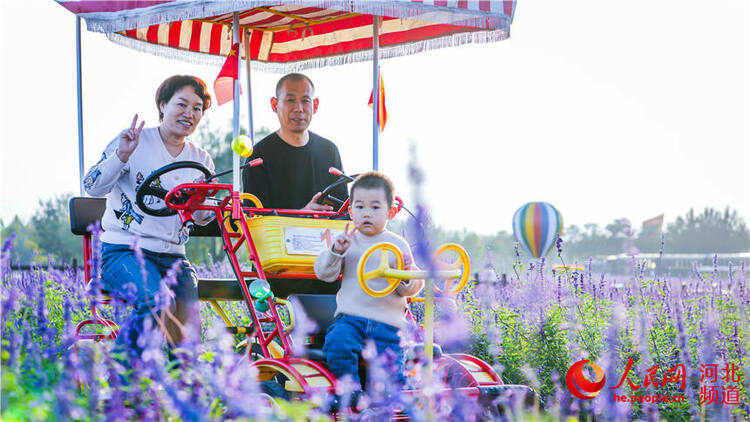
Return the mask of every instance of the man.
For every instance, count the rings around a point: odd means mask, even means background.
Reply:
[[[337,180],[336,176],[329,174],[328,169],[332,166],[343,170],[338,149],[332,142],[308,130],[313,115],[317,110],[319,102],[314,93],[314,85],[307,76],[297,73],[284,75],[277,83],[275,97],[271,98],[271,108],[278,116],[280,128],[263,139],[255,145],[252,156],[247,161],[263,157],[263,165],[244,169],[243,174],[244,191],[253,194],[259,198],[265,208],[298,209],[321,211],[330,211],[335,208],[328,204],[319,204],[318,201],[324,188]],[[346,185],[342,185],[333,191],[330,195],[343,201],[348,197]]]

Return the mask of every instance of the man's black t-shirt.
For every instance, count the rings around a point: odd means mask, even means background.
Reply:
[[[248,161],[258,158],[263,158],[263,165],[243,169],[243,182],[244,192],[252,193],[260,199],[264,208],[297,209],[303,208],[315,194],[337,180],[337,176],[330,174],[328,170],[331,166],[343,170],[339,153],[334,143],[309,131],[309,139],[306,145],[299,147],[292,146],[283,141],[275,131],[256,144]],[[332,196],[345,201],[349,193],[345,184],[332,191]]]

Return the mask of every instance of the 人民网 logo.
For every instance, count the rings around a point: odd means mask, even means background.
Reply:
[[[573,396],[584,400],[588,400],[597,396],[605,384],[605,376],[603,371],[599,366],[589,362],[588,360],[581,360],[572,365],[568,371],[566,377],[566,383],[569,390]],[[583,374],[583,370],[587,363],[589,367],[593,369],[596,378],[593,382],[587,379]]]

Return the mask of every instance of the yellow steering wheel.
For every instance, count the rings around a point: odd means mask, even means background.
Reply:
[[[412,279],[425,279],[429,277],[445,280],[442,289],[436,287],[437,290],[447,295],[454,295],[464,288],[470,277],[470,259],[464,248],[457,244],[452,243],[441,246],[436,252],[434,258],[437,268],[432,272],[421,270],[404,270],[404,262],[402,253],[394,244],[385,242],[376,244],[367,249],[358,262],[357,271],[358,280],[362,289],[371,296],[378,297],[386,296],[396,289],[401,280]],[[365,274],[365,266],[368,260],[376,251],[381,251],[381,259],[377,268]],[[375,278],[385,278],[389,285],[380,290],[375,290],[370,287],[367,282]],[[457,261],[449,263],[439,259],[449,252],[457,253]],[[389,268],[389,253],[393,253],[397,259],[397,268]],[[453,286],[452,280],[458,280]]]
[[[358,263],[357,270],[357,274],[360,285],[363,290],[370,295],[376,297],[382,297],[388,295],[399,285],[401,278],[385,276],[386,271],[391,270],[389,266],[389,252],[395,255],[397,262],[397,266],[396,270],[403,271],[404,267],[404,261],[402,253],[396,245],[386,242],[374,244],[364,252]],[[381,259],[378,267],[374,270],[366,273],[364,272],[365,266],[370,256],[377,251],[381,251]],[[384,276],[389,285],[383,289],[379,290],[373,290],[366,282],[375,278],[383,278]]]
[[[456,270],[460,270],[461,275],[453,288],[449,288],[455,278],[445,277],[436,277],[445,279],[442,289],[436,287],[441,293],[448,295],[455,295],[464,288],[468,281],[470,276],[470,261],[467,251],[461,246],[454,243],[449,243],[440,247],[436,252],[433,258],[436,263],[438,272]],[[440,256],[449,251],[455,252],[458,258],[456,262],[450,263],[439,260]]]
[[[240,231],[242,227],[240,224],[234,223],[230,217],[231,215],[231,211],[227,211],[223,213],[224,226],[225,230],[229,233],[235,233]],[[263,208],[260,200],[255,195],[248,193],[240,193],[240,200],[247,200],[251,201],[256,208]],[[227,204],[231,205],[231,198]]]

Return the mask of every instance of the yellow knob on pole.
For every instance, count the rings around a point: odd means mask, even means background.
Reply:
[[[237,135],[232,141],[232,150],[236,153],[242,157],[246,158],[252,155],[253,150],[252,145],[252,141],[248,136],[244,135]]]

